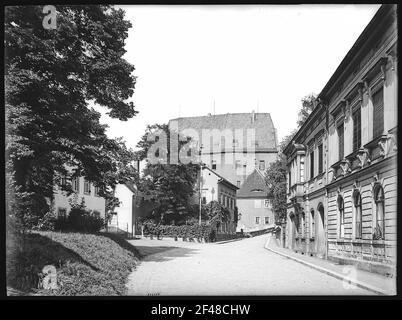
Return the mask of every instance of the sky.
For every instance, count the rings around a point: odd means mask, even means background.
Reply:
[[[135,66],[134,75],[138,78],[132,99],[139,113],[135,117],[125,122],[109,118],[104,108],[96,107],[102,114],[101,122],[110,125],[106,132],[110,138],[122,137],[133,150],[149,124],[166,123],[172,118],[213,114],[252,112],[266,112],[270,114],[278,134],[278,141],[295,129],[302,98],[311,93],[319,94],[342,60],[381,5],[315,5],[191,6],[128,5],[119,7],[126,11],[126,19],[132,22],[126,41],[126,59]]]

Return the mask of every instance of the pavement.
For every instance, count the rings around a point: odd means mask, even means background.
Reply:
[[[396,278],[392,278],[358,269],[350,265],[344,265],[328,260],[301,254],[279,246],[278,242],[275,238],[270,236],[265,244],[265,248],[270,251],[314,269],[318,271],[339,279],[351,285],[368,290],[376,294],[383,295],[396,295]]]
[[[272,251],[265,248],[271,235],[263,235],[238,241],[216,243],[198,243],[178,241],[165,238],[161,240],[140,239],[128,241],[137,248],[144,257],[135,271],[128,277],[128,295],[139,296],[178,296],[189,295],[193,296],[204,295],[210,296],[287,295],[376,295],[380,293],[364,288],[321,271]]]

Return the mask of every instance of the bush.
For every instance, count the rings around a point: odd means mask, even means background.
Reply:
[[[61,216],[56,219],[54,225],[54,230],[60,231],[81,232],[87,232],[92,233],[100,231],[103,227],[105,223],[103,219],[94,214],[89,210],[88,210],[82,205],[75,205],[71,210],[67,216]]]
[[[144,235],[162,236],[179,237],[186,238],[203,239],[206,241],[210,241],[214,231],[211,225],[208,225],[204,223],[200,225],[196,224],[192,225],[183,225],[179,226],[173,225],[157,225],[151,221],[145,221],[144,224]]]
[[[57,220],[57,217],[54,212],[50,211],[43,216],[43,217],[39,219],[37,224],[32,228],[35,230],[46,231],[44,230],[52,231],[55,229],[55,225]]]

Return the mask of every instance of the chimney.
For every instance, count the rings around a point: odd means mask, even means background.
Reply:
[[[254,123],[255,121],[255,112],[256,111],[252,110],[252,115],[251,122]]]

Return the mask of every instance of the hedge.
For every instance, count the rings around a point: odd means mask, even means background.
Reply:
[[[201,224],[203,225],[183,225],[179,226],[173,225],[157,225],[153,223],[144,223],[144,235],[163,236],[180,237],[184,238],[203,239],[206,241],[210,241],[215,240],[215,231],[211,225]]]

